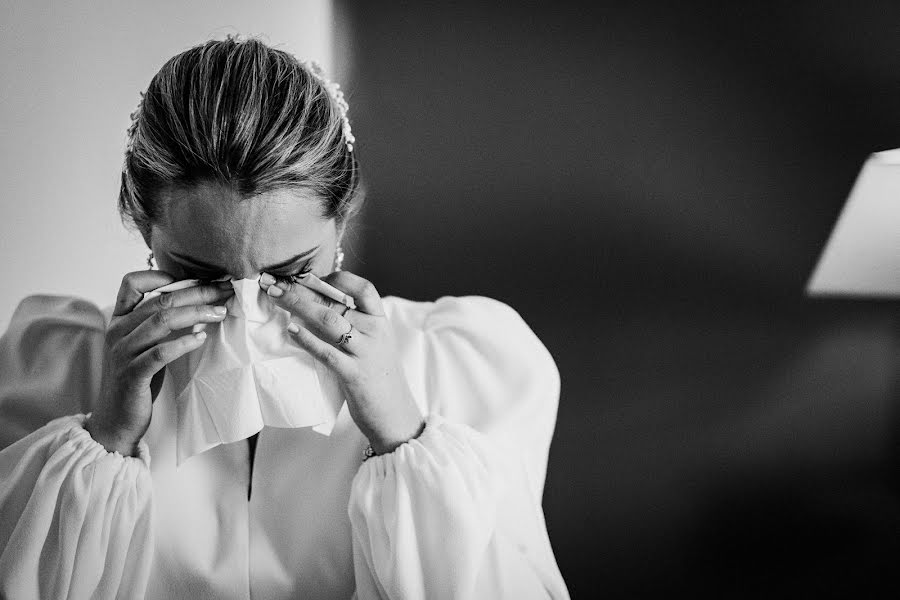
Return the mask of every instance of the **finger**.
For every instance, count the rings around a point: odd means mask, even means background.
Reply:
[[[303,299],[323,305],[350,320],[359,330],[367,333],[372,331],[377,325],[378,317],[384,316],[379,297],[377,306],[368,294],[374,291],[374,286],[368,291],[362,293],[366,307],[375,311],[375,313],[367,313],[357,302],[357,308],[348,310],[346,305],[304,285],[302,279],[294,283],[282,280],[276,281],[270,274],[264,273],[260,278],[260,287],[276,300],[276,303],[290,310],[289,306],[295,298]],[[339,288],[336,288],[340,292],[345,292]]]
[[[359,311],[372,316],[385,316],[381,297],[374,285],[368,280],[348,271],[335,271],[322,278],[323,281],[353,297]]]
[[[135,358],[131,365],[132,372],[137,379],[145,381],[150,380],[154,374],[166,365],[185,354],[201,346],[206,339],[206,331],[197,333],[190,333],[173,340],[151,347]]]
[[[134,329],[151,315],[160,311],[184,306],[197,305],[214,305],[222,303],[234,294],[234,289],[230,282],[222,282],[222,284],[201,284],[190,288],[164,293],[146,302],[124,317],[121,323],[117,324],[117,328],[121,328],[123,336]]]
[[[127,273],[123,278],[118,293],[114,309],[113,316],[119,316],[130,312],[140,302],[144,293],[174,282],[175,278],[166,272],[158,270],[143,270]]]
[[[289,326],[288,331],[294,340],[317,360],[341,376],[349,379],[355,364],[353,358],[332,345],[322,340],[306,328],[293,323]]]
[[[332,344],[336,343],[350,328],[351,323],[360,332],[365,334],[373,330],[375,317],[353,310],[345,310],[346,306],[300,284],[281,281],[271,285],[267,284],[268,278],[260,277],[260,285],[273,299],[277,305],[287,310],[299,320],[303,326],[309,329],[321,339]]]
[[[302,284],[299,280],[293,283],[281,279],[277,280],[270,273],[263,273],[259,280],[260,287],[265,291],[278,303],[283,305],[287,301],[284,297],[284,292],[290,292],[290,299],[297,298],[316,303],[336,311],[343,312],[344,304],[320,293]]]
[[[340,349],[353,355],[358,355],[361,347],[363,332],[349,321],[332,310],[314,303],[298,300],[292,307],[291,311],[294,316],[294,322],[299,319],[299,323],[325,343],[333,346],[338,344],[345,334],[353,335],[353,344],[341,344]],[[293,331],[289,326],[289,331]]]
[[[155,345],[174,333],[197,324],[220,322],[226,317],[226,310],[224,306],[203,305],[191,305],[158,311],[145,320],[123,339],[124,347],[129,354],[136,355]]]

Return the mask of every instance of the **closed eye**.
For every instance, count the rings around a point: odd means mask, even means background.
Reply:
[[[296,283],[298,279],[312,271],[310,264],[312,262],[310,258],[301,269],[293,273],[285,274],[269,273],[274,277],[277,282],[288,283]]]
[[[198,266],[192,265],[186,265],[179,262],[177,264],[182,270],[186,278],[192,278],[204,280],[213,280],[225,276],[224,272],[217,270],[208,270]],[[311,264],[314,257],[310,257],[298,271],[287,273],[282,273],[268,272],[278,281],[292,283],[304,275],[312,271]]]

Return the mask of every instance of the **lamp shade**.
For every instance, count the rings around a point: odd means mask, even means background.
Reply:
[[[900,148],[872,154],[864,164],[859,174],[826,245],[809,280],[806,291],[810,296],[840,296],[900,298]]]

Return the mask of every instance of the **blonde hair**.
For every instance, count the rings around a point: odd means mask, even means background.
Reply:
[[[346,118],[346,104],[340,105],[322,74],[285,51],[272,48],[257,39],[230,35],[224,40],[210,41],[187,50],[168,60],[152,79],[131,119],[117,207],[125,227],[134,226],[148,241],[151,226],[161,218],[165,208],[161,199],[166,189],[187,189],[202,183],[218,183],[233,190],[243,199],[281,188],[312,190],[321,200],[323,218],[335,218],[340,228],[360,209],[364,198],[358,164]]]

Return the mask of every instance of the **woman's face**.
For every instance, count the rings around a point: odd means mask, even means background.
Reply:
[[[314,274],[322,276],[331,273],[339,234],[334,219],[323,219],[320,215],[321,200],[310,192],[293,190],[278,190],[243,201],[232,191],[213,185],[203,185],[186,190],[171,191],[161,199],[166,203],[164,222],[153,225],[151,232],[151,247],[159,268],[179,279],[197,278],[208,279],[229,275],[236,279],[255,279],[263,272],[285,276],[300,272],[308,265]]]

